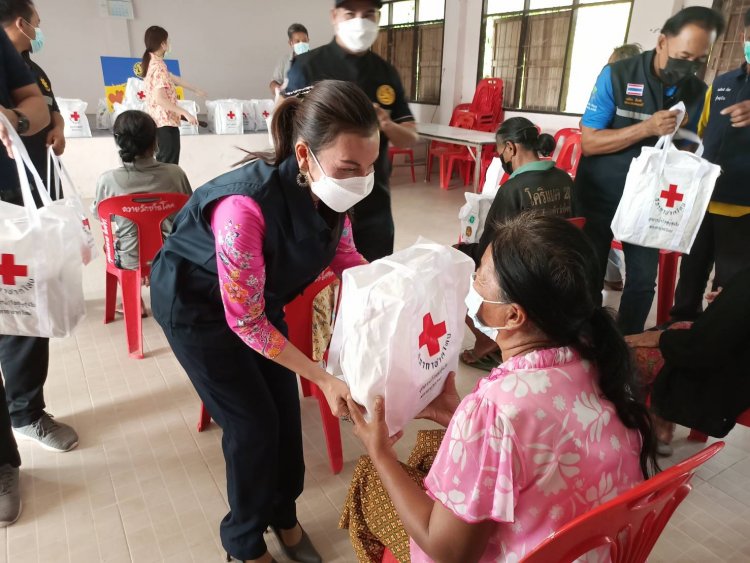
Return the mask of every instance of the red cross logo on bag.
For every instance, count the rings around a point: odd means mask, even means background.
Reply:
[[[73,121],[78,122],[80,118],[80,113],[79,115],[77,111],[74,111],[70,116]]]
[[[144,92],[143,91],[139,91],[137,94],[138,98],[141,100],[145,99],[146,96]]]
[[[28,269],[27,266],[15,264],[15,256],[11,254],[2,254],[0,257],[0,278],[4,285],[16,285],[16,277],[27,277],[28,273]]]
[[[229,110],[231,111],[227,114],[227,116],[230,120],[234,120],[236,116],[236,115],[233,111]]]
[[[263,114],[262,114],[264,118],[268,118],[270,114],[267,110],[264,110]]]
[[[660,195],[661,198],[666,200],[666,208],[674,208],[677,202],[682,202],[684,198],[684,194],[678,192],[678,186],[674,184],[671,184],[668,190],[663,190]]]
[[[434,323],[431,315],[429,312],[423,319],[423,331],[419,337],[419,345],[420,349],[425,346],[431,358],[440,352],[440,338],[447,334],[446,322],[442,322],[436,325]]]

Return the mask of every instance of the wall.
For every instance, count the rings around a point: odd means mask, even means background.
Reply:
[[[103,96],[103,82],[99,57],[103,55],[140,57],[143,53],[143,33],[149,25],[161,25],[170,32],[175,58],[180,60],[182,75],[190,82],[207,91],[210,98],[232,97],[249,98],[270,97],[268,86],[273,69],[287,51],[286,30],[289,24],[298,21],[309,27],[313,47],[328,42],[332,36],[329,14],[332,3],[328,0],[302,0],[269,2],[264,0],[134,0],[135,21],[99,17],[97,0],[36,0],[46,38],[46,49],[35,58],[51,77],[56,94],[61,97],[81,98],[89,103],[89,113],[95,112],[97,99]]]

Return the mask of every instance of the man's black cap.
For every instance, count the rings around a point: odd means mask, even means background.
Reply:
[[[348,2],[350,0],[335,0],[335,7],[337,8],[342,6]],[[372,0],[372,3],[378,8],[382,8],[382,1],[376,0]]]

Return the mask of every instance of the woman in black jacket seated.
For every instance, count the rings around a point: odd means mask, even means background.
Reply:
[[[494,237],[495,225],[524,212],[536,212],[543,215],[554,215],[568,218],[572,216],[571,199],[572,179],[567,173],[556,167],[554,160],[540,160],[540,154],[548,158],[555,150],[555,139],[547,134],[540,134],[536,126],[526,118],[514,117],[505,121],[497,132],[497,148],[503,168],[510,177],[500,188],[492,204],[485,222],[485,229],[478,243],[460,244],[456,247],[474,259],[477,267],[485,250]],[[462,361],[470,366],[489,371],[498,365],[502,360],[494,340],[476,329],[468,318],[466,322],[477,339],[474,348],[464,352],[461,357]]]
[[[660,442],[667,443],[671,440],[675,422],[715,437],[723,437],[731,430],[737,417],[750,407],[750,290],[750,268],[735,276],[725,288],[716,294],[711,294],[712,302],[691,326],[682,330],[650,331],[625,338],[634,349],[644,383],[652,384],[651,407],[657,421],[657,432]]]

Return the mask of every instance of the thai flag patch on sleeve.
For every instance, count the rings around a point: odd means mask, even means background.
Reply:
[[[628,83],[626,90],[626,95],[631,96],[637,96],[642,97],[644,92],[644,84]]]

